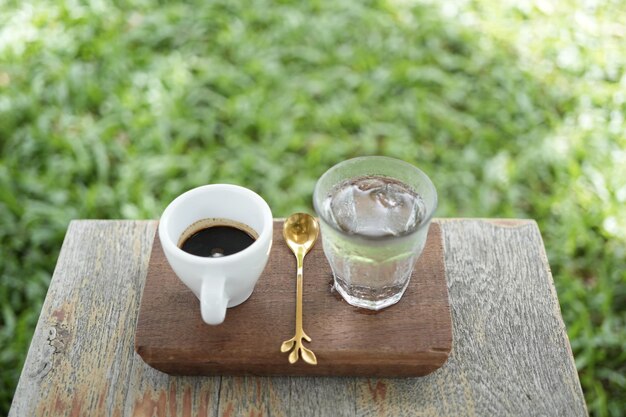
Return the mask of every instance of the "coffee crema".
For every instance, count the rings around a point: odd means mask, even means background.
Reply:
[[[178,242],[178,247],[184,251],[193,255],[204,257],[215,258],[227,256],[240,252],[253,244],[258,237],[258,233],[253,229],[247,225],[230,219],[218,218],[207,218],[195,222],[186,229],[181,235]]]

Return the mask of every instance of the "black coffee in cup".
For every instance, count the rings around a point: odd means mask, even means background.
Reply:
[[[245,249],[254,243],[258,235],[253,229],[246,225],[229,219],[203,219],[189,226],[181,236],[178,246],[184,251],[197,256],[217,258],[234,254],[239,252]]]

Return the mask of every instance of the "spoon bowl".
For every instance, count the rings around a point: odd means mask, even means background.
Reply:
[[[319,225],[316,219],[311,215],[304,213],[297,213],[292,215],[284,222],[283,229],[283,236],[287,244],[294,253],[301,248],[304,250],[304,254],[308,253],[313,246],[319,235]]]

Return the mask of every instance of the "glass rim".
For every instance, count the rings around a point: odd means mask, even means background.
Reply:
[[[322,174],[316,183],[313,194],[313,206],[316,213],[324,223],[337,232],[347,237],[354,238],[359,238],[370,241],[391,240],[410,236],[422,230],[424,226],[429,224],[438,206],[438,194],[436,188],[428,175],[416,166],[400,159],[384,156],[362,156],[345,160],[334,165]],[[433,196],[432,208],[427,206],[426,216],[414,230],[409,233],[393,236],[370,237],[354,233],[349,233],[339,228],[327,219],[325,214],[318,203],[318,197],[321,193],[320,189],[322,180],[336,170],[347,164],[367,160],[374,160],[390,162],[404,166],[416,172],[421,178],[425,180],[426,187],[431,189]],[[395,178],[391,175],[390,178]]]

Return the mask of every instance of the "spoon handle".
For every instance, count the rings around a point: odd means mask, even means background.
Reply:
[[[303,259],[306,253],[304,249],[299,249],[296,251],[297,267],[297,286],[296,309],[296,318],[295,333],[294,337],[283,342],[281,346],[281,352],[286,352],[291,351],[288,360],[292,364],[298,361],[300,354],[305,362],[311,365],[317,365],[317,359],[315,355],[311,350],[302,345],[302,339],[311,342],[311,338],[303,331],[302,315],[303,293]]]
[[[295,326],[296,335],[302,335],[303,331],[302,315],[303,293],[303,265],[304,251],[303,249],[299,249],[296,255],[297,261],[297,289],[296,312],[296,328]]]

